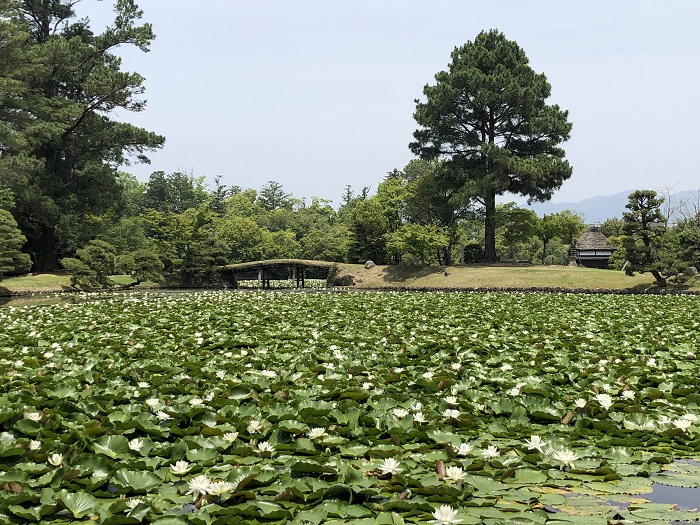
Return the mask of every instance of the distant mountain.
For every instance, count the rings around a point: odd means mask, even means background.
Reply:
[[[521,205],[535,211],[540,217],[544,214],[556,213],[565,210],[570,210],[581,214],[587,224],[603,223],[608,218],[617,217],[621,218],[628,200],[628,196],[635,190],[627,190],[613,195],[592,197],[578,202],[554,202],[534,203],[529,206],[525,203]],[[693,210],[693,204],[696,206],[700,204],[700,190],[691,190],[675,193],[670,196],[671,211],[680,206],[689,207]],[[669,209],[662,206],[662,213],[667,213]],[[673,213],[669,213],[671,215],[670,220],[674,219]]]

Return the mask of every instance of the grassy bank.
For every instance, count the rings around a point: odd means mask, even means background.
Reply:
[[[14,295],[28,293],[46,293],[66,291],[70,289],[70,275],[66,274],[36,274],[26,276],[6,278],[0,282],[0,296]]]
[[[526,288],[597,288],[621,290],[630,289],[643,290],[654,286],[653,277],[647,274],[630,277],[619,271],[562,266],[511,266],[477,265],[421,268],[401,266],[378,266],[366,270],[362,264],[340,264],[340,275],[351,274],[356,282],[352,287],[357,289],[400,288]],[[17,295],[29,293],[49,293],[70,290],[70,276],[66,274],[39,274],[27,276],[7,278],[0,282],[0,296]],[[700,280],[696,276],[681,288],[700,292]],[[123,276],[122,280],[115,278],[116,284],[125,285],[130,278]]]
[[[363,265],[355,265],[343,264],[341,274],[351,274],[356,281],[355,288],[534,288],[597,288],[621,290],[628,289],[646,289],[654,286],[654,278],[649,274],[638,275],[631,277],[620,271],[563,266],[511,266],[477,265],[420,268],[399,266],[377,266],[371,269],[365,269]],[[700,291],[700,281],[695,277],[682,288]]]

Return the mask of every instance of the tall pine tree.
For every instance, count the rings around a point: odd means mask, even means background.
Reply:
[[[545,104],[551,89],[544,74],[537,74],[529,65],[528,58],[516,42],[508,40],[497,30],[479,33],[475,40],[453,50],[448,70],[435,74],[436,84],[424,86],[425,101],[416,101],[415,119],[421,128],[413,133],[416,140],[410,144],[410,150],[426,159],[444,159],[450,168],[443,171],[449,182],[467,198],[475,200],[483,206],[485,214],[485,261],[495,261],[496,196],[508,192],[525,196],[534,201],[547,200],[573,172],[558,144],[568,139],[572,125],[567,121],[568,113],[557,106]]]

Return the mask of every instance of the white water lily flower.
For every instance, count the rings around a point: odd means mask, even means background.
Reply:
[[[137,384],[139,388],[146,388],[150,387],[150,383],[142,381],[140,382],[137,383]]]
[[[225,481],[217,481],[210,484],[209,490],[209,494],[216,496],[220,495],[227,492],[231,492],[235,487],[233,483]]]
[[[160,400],[157,398],[150,398],[145,401],[145,402],[148,407],[153,408],[157,407],[161,404]]]
[[[530,441],[526,442],[525,444],[528,450],[537,450],[541,453],[543,453],[543,448],[546,444],[539,435],[531,435]]]
[[[33,450],[31,451],[37,450],[41,448],[41,442],[37,440],[31,440],[29,443],[29,450]]]
[[[687,420],[693,422],[697,420],[698,418],[699,417],[694,414],[690,413],[687,413],[683,415],[682,414],[681,419]]]
[[[275,371],[271,370],[263,370],[259,372],[262,373],[260,374],[269,379],[272,379],[277,377],[277,373]]]
[[[459,404],[458,400],[456,396],[446,396],[444,399],[446,403],[453,405],[457,405]]]
[[[166,420],[171,419],[171,416],[165,412],[161,410],[160,410],[155,413],[157,419],[161,421],[165,421]]]
[[[129,512],[134,509],[140,504],[145,503],[143,499],[139,498],[131,498],[127,500],[126,500],[125,504],[129,510],[126,512]]]
[[[317,427],[311,429],[308,434],[309,439],[314,440],[312,439],[317,439],[323,437],[327,435],[326,430],[324,427]]]
[[[393,474],[401,471],[404,469],[399,468],[400,462],[392,458],[385,458],[378,468],[384,474]]]
[[[413,417],[414,422],[421,424],[422,423],[426,423],[427,421],[423,413],[419,411],[414,414]]]
[[[451,466],[446,468],[445,474],[444,478],[451,483],[456,483],[462,481],[466,476],[466,474],[461,467],[455,466]]]
[[[49,455],[47,459],[48,462],[53,466],[57,467],[61,465],[63,460],[63,455],[59,453],[54,453],[50,455]]]
[[[398,418],[403,418],[407,416],[409,412],[405,409],[401,408],[396,408],[394,409],[393,410],[393,414]]]
[[[658,424],[663,426],[667,425],[671,423],[671,418],[665,415],[663,415],[659,417]]]
[[[609,394],[601,393],[595,395],[595,399],[596,399],[603,409],[607,410],[613,406],[613,402],[612,398]]]
[[[364,382],[362,386],[363,389],[368,390],[372,389],[373,388],[373,384],[370,382]]]
[[[192,398],[189,400],[189,404],[193,406],[198,406],[203,404],[204,402],[202,399],[198,398]]]
[[[421,411],[423,407],[423,404],[420,402],[416,402],[411,405],[411,409],[415,411]]]
[[[471,443],[460,443],[456,450],[457,455],[462,456],[466,456],[472,451],[474,447]]]
[[[625,390],[621,392],[621,397],[628,400],[632,400],[635,399],[635,392],[632,390]]]
[[[679,418],[672,421],[674,427],[683,431],[687,431],[687,429],[691,426],[693,422],[687,419],[681,418]]]
[[[427,371],[422,374],[422,377],[428,380],[431,380],[434,376],[434,372],[430,371]]]
[[[32,421],[39,422],[42,418],[42,416],[40,412],[25,412],[24,414],[24,418]]]
[[[510,364],[506,363],[504,363],[500,368],[501,371],[509,371],[513,369],[513,368]]]
[[[574,403],[577,408],[581,408],[581,409],[585,407],[587,403],[587,400],[583,398],[579,398],[575,400]]]
[[[447,409],[443,411],[443,415],[446,417],[457,419],[459,418],[460,414],[459,410],[453,409]]]
[[[229,432],[222,435],[223,439],[224,439],[230,443],[231,443],[235,442],[238,437],[238,432]]]
[[[497,447],[492,445],[491,445],[483,449],[482,449],[481,453],[484,458],[489,458],[487,459],[499,457],[500,454]]]
[[[515,386],[508,390],[508,394],[513,397],[521,395],[521,387],[519,386]]]
[[[222,370],[218,370],[215,375],[216,375],[217,378],[221,380],[225,378],[226,374],[226,372]]]
[[[552,454],[553,458],[560,462],[562,464],[560,468],[562,469],[566,466],[569,466],[570,468],[574,468],[574,461],[575,461],[581,458],[571,450],[567,449],[563,449],[561,450],[554,450]]]
[[[128,447],[132,450],[138,452],[139,452],[142,447],[143,447],[145,443],[142,439],[138,438],[134,438],[128,442]]]
[[[247,431],[250,435],[251,434],[257,433],[262,430],[263,426],[261,422],[257,420],[251,420],[248,425],[247,427]]]
[[[169,467],[172,473],[179,476],[185,474],[191,468],[188,462],[183,460],[179,460]]]
[[[457,362],[455,362],[451,364],[451,368],[456,371],[461,369],[462,366],[461,363]]]
[[[189,491],[185,494],[193,494],[193,496],[196,500],[200,495],[204,495],[208,494],[211,487],[211,482],[207,476],[203,475],[199,475],[189,480],[188,485]]]
[[[263,454],[267,453],[271,453],[275,451],[275,450],[274,446],[273,446],[266,441],[258,443],[258,445],[259,453]]]
[[[458,511],[447,505],[440,505],[432,514],[435,519],[429,522],[438,525],[451,525],[459,523],[464,520],[456,518]]]

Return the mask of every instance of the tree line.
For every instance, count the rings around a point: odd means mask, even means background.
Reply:
[[[498,203],[498,197],[510,192],[536,202],[548,199],[573,172],[560,145],[569,138],[571,127],[567,111],[547,102],[551,88],[544,75],[533,71],[523,50],[497,30],[485,31],[453,52],[447,71],[438,72],[416,101],[414,141],[408,146],[418,157],[386,175],[373,194],[368,186],[357,193],[348,185],[336,210],[326,199],[294,197],[274,180],[257,189],[223,185],[217,176],[209,188],[204,178],[185,173],[154,171],[145,184],[121,169],[131,161],[148,162],[148,153],[163,146],[165,137],[112,118],[116,111],[138,112],[144,109],[142,76],[122,70],[117,49],[131,45],[146,53],[154,36],[151,24],[141,23],[142,12],[133,0],[116,0],[114,22],[98,35],[75,10],[79,0],[0,0],[0,276],[65,268],[86,285],[105,284],[109,273],[130,273],[140,280],[163,280],[188,286],[208,281],[221,264],[263,259],[295,257],[333,261],[423,265],[508,260],[556,264],[568,263],[568,247],[585,228],[583,219],[570,211],[541,217],[512,203]]]

